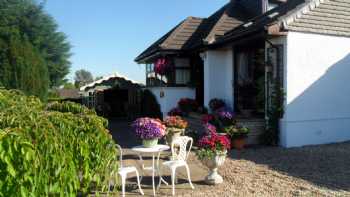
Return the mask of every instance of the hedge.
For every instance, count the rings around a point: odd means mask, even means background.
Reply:
[[[114,142],[109,132],[106,128],[107,124],[106,120],[97,116],[95,112],[78,104],[70,103],[61,103],[43,104],[37,97],[28,97],[19,91],[11,90],[0,90],[0,196],[70,196],[85,195],[90,193],[94,190],[101,190],[105,189],[111,174],[115,173],[118,167],[118,163],[116,160],[117,150]]]

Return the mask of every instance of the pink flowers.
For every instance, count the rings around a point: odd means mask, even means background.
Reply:
[[[209,123],[206,123],[205,125],[207,132],[209,135],[216,134],[217,134],[217,131],[215,126]]]

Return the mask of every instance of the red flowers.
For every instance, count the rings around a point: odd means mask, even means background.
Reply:
[[[201,148],[205,149],[209,149],[213,151],[220,151],[229,150],[231,146],[230,140],[225,136],[217,134],[216,129],[215,127],[209,124],[207,124],[207,129],[210,133],[209,135],[205,136],[199,140],[198,145]]]
[[[213,120],[214,120],[214,116],[210,114],[205,114],[204,116],[203,114],[202,121],[205,125],[206,124]]]
[[[193,111],[197,111],[198,107],[198,103],[193,99],[189,98],[183,98],[178,102],[178,106],[183,112],[187,113]]]

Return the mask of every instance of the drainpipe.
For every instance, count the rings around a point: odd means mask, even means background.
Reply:
[[[267,90],[265,94],[266,94],[266,100],[270,99],[268,98],[270,94],[268,87],[269,87],[268,75],[272,76],[271,75],[273,71],[271,66],[267,67],[266,66],[265,79],[266,77],[265,82],[266,90]],[[280,85],[280,69],[279,66],[281,65],[277,63],[279,62],[275,62],[279,65],[276,65],[277,67],[276,71],[277,77],[276,83],[274,85],[279,87]],[[280,54],[280,52],[279,48],[266,38],[265,37],[265,42],[269,44],[272,48],[276,49],[277,56],[281,55]],[[265,117],[266,125],[268,124],[269,118],[266,113],[269,107],[267,101],[265,104],[265,108],[266,112],[265,113]],[[277,97],[279,98],[281,97],[280,93],[276,93],[278,94]],[[278,121],[278,130],[280,130],[280,125]],[[281,105],[282,105],[284,101],[280,101],[278,102],[282,102],[278,104]],[[279,117],[280,120],[283,117]],[[266,59],[267,57],[267,52],[266,54]],[[271,69],[268,69],[269,68]],[[270,104],[271,106],[271,103]]]

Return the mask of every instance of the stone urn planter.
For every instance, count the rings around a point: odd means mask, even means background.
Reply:
[[[169,146],[171,145],[174,140],[178,137],[179,137],[184,134],[185,130],[186,129],[182,129],[170,127],[171,128],[167,128],[166,130],[167,132],[166,137],[166,141]]]
[[[201,160],[202,163],[209,168],[210,171],[208,175],[206,176],[205,181],[207,184],[214,185],[218,184],[223,183],[223,178],[218,172],[218,168],[224,164],[227,155],[227,151],[223,151],[225,152],[217,152],[215,156],[211,158],[205,158]]]

